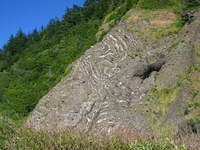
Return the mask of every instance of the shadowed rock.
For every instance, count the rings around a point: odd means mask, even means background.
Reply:
[[[157,60],[155,63],[151,64],[143,65],[138,69],[140,70],[136,70],[136,72],[134,76],[137,76],[144,80],[145,79],[149,77],[151,73],[155,71],[158,72],[159,72],[162,67],[165,63],[165,59],[161,59]]]
[[[190,11],[188,10],[186,11],[182,11],[181,14],[182,18],[183,16],[184,21],[189,22],[187,23],[192,23],[190,22],[194,21],[195,17],[194,18],[194,13],[197,11],[191,10]]]

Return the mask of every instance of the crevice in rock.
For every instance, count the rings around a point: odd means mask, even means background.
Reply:
[[[158,60],[154,63],[146,65],[141,66],[141,68],[137,71],[136,72],[134,76],[139,77],[143,80],[147,78],[151,75],[151,73],[155,71],[158,72],[160,71],[162,67],[165,63],[166,62],[165,59],[160,59]]]
[[[185,22],[190,24],[191,23],[195,20],[195,18],[194,13],[197,11],[193,10],[184,10],[186,11],[182,11],[181,14],[182,18]]]

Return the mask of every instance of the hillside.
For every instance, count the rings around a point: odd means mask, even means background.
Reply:
[[[16,120],[21,117],[26,116],[31,112],[41,97],[43,96],[65,76],[69,73],[71,69],[70,65],[78,58],[92,45],[96,42],[95,34],[96,34],[101,23],[102,18],[116,7],[117,7],[123,2],[115,1],[108,3],[102,0],[98,4],[94,1],[89,0],[85,2],[84,8],[77,6],[66,10],[66,13],[61,21],[53,19],[49,22],[48,26],[40,31],[34,30],[30,35],[26,35],[20,30],[15,36],[11,36],[10,40],[4,47],[1,53],[0,68],[1,72],[0,73],[0,112]]]
[[[180,141],[175,141],[194,149],[199,148],[200,114],[200,78],[200,57],[200,13],[198,9],[200,1],[180,0],[124,0],[120,1],[88,0],[83,7],[75,6],[67,11],[62,20],[51,20],[48,26],[40,31],[34,30],[30,35],[26,35],[21,31],[9,40],[0,54],[0,116],[8,118],[8,125],[21,126],[25,119],[24,126],[40,132],[42,130],[58,131],[69,129],[94,135],[115,136],[136,136],[140,139],[161,139],[179,137]],[[16,145],[25,142],[29,145],[29,141],[23,141],[30,136],[38,133],[26,133],[18,136],[21,140],[14,139],[14,145],[10,143],[13,139],[8,134],[6,122],[0,124],[2,141],[5,145],[7,139],[14,150]],[[162,147],[157,146],[146,143],[146,149],[150,149],[149,145],[159,149],[175,149],[173,144]],[[36,137],[46,137],[39,133]]]

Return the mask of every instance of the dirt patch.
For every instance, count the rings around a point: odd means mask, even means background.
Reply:
[[[155,40],[160,39],[160,37],[166,36],[170,34],[175,33],[178,31],[178,27],[175,24],[178,18],[177,17],[175,13],[173,13],[173,11],[169,9],[167,10],[158,10],[154,11],[139,9],[135,9],[131,11],[124,17],[124,18],[127,25],[127,30],[140,33],[144,38],[144,39],[151,40]]]
[[[173,12],[167,11],[155,11],[153,14],[154,18],[153,16],[152,20],[150,20],[150,23],[155,26],[160,27],[168,26],[172,24],[176,21],[177,17],[176,16]]]

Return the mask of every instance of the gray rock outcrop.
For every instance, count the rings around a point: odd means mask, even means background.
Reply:
[[[66,77],[45,96],[40,101],[26,122],[26,126],[35,129],[60,129],[67,128],[78,129],[82,131],[101,132],[113,132],[121,128],[132,128],[145,131],[150,131],[150,118],[137,111],[137,105],[145,100],[149,91],[153,88],[159,89],[172,87],[178,82],[180,74],[185,71],[188,66],[193,63],[194,57],[194,52],[193,43],[196,39],[196,35],[200,33],[200,15],[197,11],[195,21],[183,28],[181,32],[177,34],[164,37],[155,42],[149,43],[145,42],[138,32],[129,32],[126,28],[127,24],[122,21],[106,35],[102,41],[88,49],[84,55],[74,63],[72,72]],[[137,52],[139,46],[141,50],[140,54],[133,57],[132,54]],[[172,47],[174,40],[181,41],[176,46]],[[167,51],[173,47],[173,51]]]

